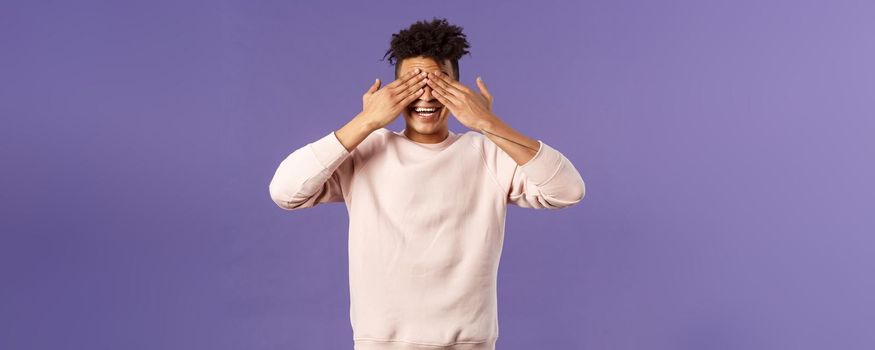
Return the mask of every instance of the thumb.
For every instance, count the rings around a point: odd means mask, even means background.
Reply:
[[[492,95],[489,92],[486,86],[481,77],[477,76],[476,82],[479,88],[481,93],[491,102],[493,99]]]
[[[370,87],[367,92],[368,94],[375,92],[380,86],[380,80],[378,77],[373,84]]]

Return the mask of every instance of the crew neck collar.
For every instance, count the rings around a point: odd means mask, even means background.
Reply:
[[[445,147],[452,142],[457,134],[452,131],[453,130],[448,130],[448,134],[446,138],[442,141],[437,143],[423,143],[414,141],[407,137],[405,133],[406,128],[398,132],[394,132],[409,141],[418,145],[428,148],[436,149]]]

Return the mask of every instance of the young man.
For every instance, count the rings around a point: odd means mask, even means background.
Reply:
[[[281,162],[269,186],[271,198],[281,209],[294,210],[329,202],[345,202],[349,215],[349,248],[350,317],[356,350],[396,349],[494,349],[498,333],[497,308],[497,272],[503,241],[507,204],[536,209],[560,209],[580,202],[585,193],[584,181],[572,163],[558,151],[511,128],[490,110],[493,98],[478,77],[479,93],[459,83],[458,61],[469,46],[461,28],[435,18],[431,22],[420,21],[392,36],[389,62],[395,64],[396,80],[381,88],[379,78],[363,95],[363,111],[342,127],[294,151]],[[471,130],[460,135],[447,129],[450,114]],[[402,113],[407,127],[400,133],[383,128],[397,118]]]

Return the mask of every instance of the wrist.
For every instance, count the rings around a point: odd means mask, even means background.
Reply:
[[[494,128],[494,127],[497,123],[499,121],[497,117],[491,114],[487,116],[479,119],[477,127],[477,131],[484,130],[490,130]]]
[[[361,112],[355,116],[354,119],[357,123],[359,127],[369,132],[376,131],[384,126],[381,125],[368,115],[363,112]]]

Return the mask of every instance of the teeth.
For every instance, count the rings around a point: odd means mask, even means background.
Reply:
[[[416,113],[417,112],[421,112],[428,113],[433,112],[437,110],[437,108],[415,108]]]

